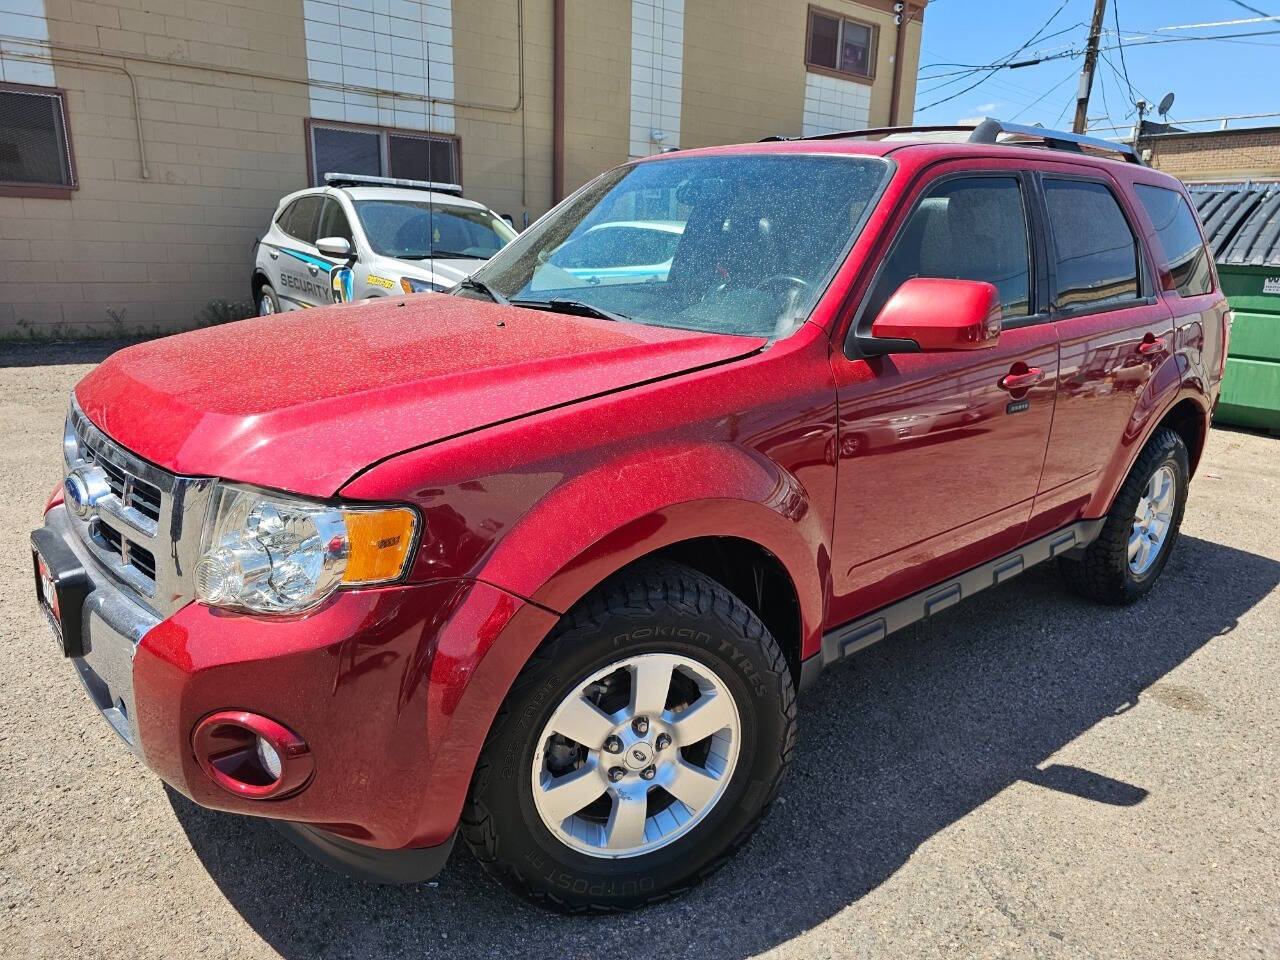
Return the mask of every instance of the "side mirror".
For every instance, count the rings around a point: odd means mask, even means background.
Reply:
[[[903,283],[885,304],[872,324],[870,337],[858,337],[857,344],[864,354],[880,355],[898,352],[927,352],[992,348],[998,343],[1001,327],[1001,310],[998,290],[989,282],[934,278],[912,278]]]
[[[354,259],[351,244],[347,239],[335,236],[318,239],[315,246],[319,252],[325,255],[336,259],[345,260]]]

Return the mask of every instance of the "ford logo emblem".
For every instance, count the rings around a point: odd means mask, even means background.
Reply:
[[[64,499],[69,509],[80,518],[88,518],[96,505],[103,497],[111,493],[104,473],[96,467],[80,467],[70,473],[64,481]]]

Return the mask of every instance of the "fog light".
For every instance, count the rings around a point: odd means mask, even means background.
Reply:
[[[202,769],[219,787],[246,799],[261,800],[281,798],[304,788],[314,773],[315,762],[307,743],[292,730],[269,718],[252,712],[227,710],[209,715],[197,724],[192,735],[193,754]]]
[[[273,781],[281,779],[282,765],[280,756],[268,741],[259,735],[257,739],[256,750],[257,758],[263,768],[271,777]]]

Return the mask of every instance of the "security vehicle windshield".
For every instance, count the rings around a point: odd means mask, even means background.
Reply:
[[[379,255],[405,260],[424,260],[432,258],[488,259],[517,235],[505,221],[486,210],[422,201],[384,200],[357,200],[354,206],[371,247]]]
[[[792,332],[807,317],[864,224],[888,176],[889,165],[880,158],[821,156],[740,155],[720,157],[674,157],[617,168],[603,175],[499,253],[458,290],[463,296],[485,296],[527,307],[714,332],[777,338]]]

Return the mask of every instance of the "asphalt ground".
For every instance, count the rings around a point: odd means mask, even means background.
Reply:
[[[1191,491],[1180,542],[1160,582],[1147,599],[1122,610],[1094,607],[1066,593],[1052,567],[1037,568],[831,670],[800,703],[800,745],[782,796],[751,843],[707,884],[673,902],[624,916],[568,919],[527,906],[494,886],[461,845],[435,883],[392,889],[349,880],[305,859],[261,822],[203,810],[168,790],[129,753],[92,708],[71,667],[57,658],[33,599],[27,536],[60,472],[59,438],[69,390],[110,344],[0,347],[0,948],[0,957],[551,957],[1108,957],[1123,958],[1280,957],[1280,439],[1215,428]]]

